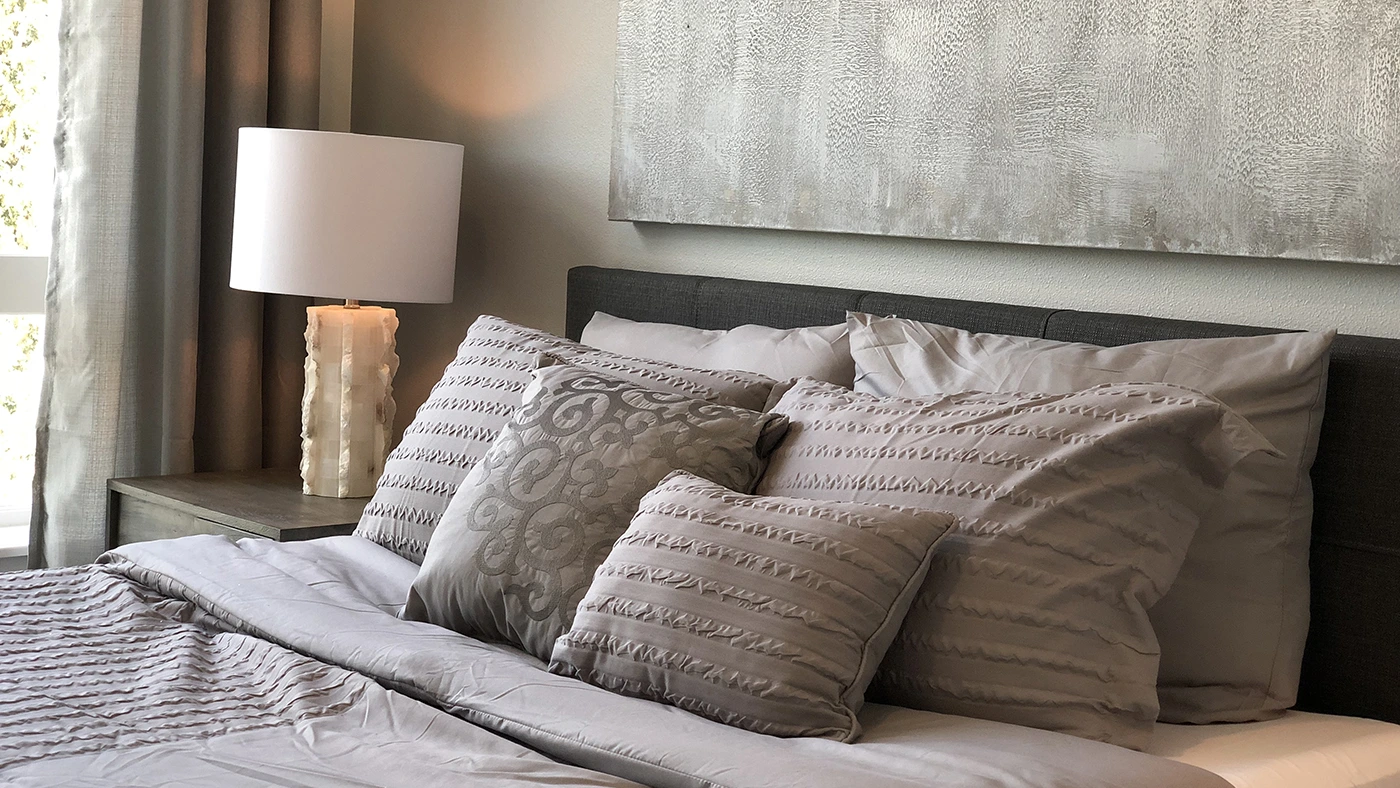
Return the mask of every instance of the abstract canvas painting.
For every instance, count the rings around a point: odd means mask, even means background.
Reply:
[[[1157,0],[1145,4],[1097,0],[620,0],[611,203],[612,219],[816,230],[951,239],[1400,264],[1400,2],[1393,0]]]

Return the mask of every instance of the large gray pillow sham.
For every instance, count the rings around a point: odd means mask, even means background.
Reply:
[[[708,330],[665,323],[637,322],[596,311],[583,331],[581,339],[584,344],[622,354],[706,369],[735,369],[761,374],[776,380],[810,377],[850,388],[853,384],[855,371],[850,353],[846,323],[830,326],[781,329],[756,325],[744,325],[728,330]]]
[[[537,370],[523,403],[454,496],[434,534],[406,604],[405,618],[434,623],[483,640],[514,644],[547,662],[555,640],[569,629],[576,608],[593,575],[636,512],[641,498],[673,470],[685,470],[733,489],[750,492],[769,453],[785,432],[787,418],[648,389],[610,376],[564,363]]]
[[[1212,505],[1231,468],[1251,451],[1272,450],[1245,420],[1205,394],[1161,384],[1115,384],[1069,394],[995,394],[971,392],[924,400],[884,399],[804,380],[787,392],[774,408],[793,422],[757,490],[758,494],[887,504],[951,512],[960,522],[938,546],[931,571],[870,689],[871,700],[1049,729],[1142,749],[1159,714],[1156,687],[1159,647],[1146,612],[1171,586],[1202,515]]]
[[[852,351],[860,371],[856,390],[879,395],[922,396],[969,390],[1065,393],[1104,383],[1146,381],[1179,384],[1210,394],[1240,413],[1282,453],[1250,455],[1235,468],[1216,507],[1204,517],[1174,586],[1149,613],[1163,650],[1158,685],[1162,721],[1195,723],[1248,721],[1275,716],[1295,704],[1309,619],[1309,553],[1312,497],[1309,472],[1315,456],[1326,391],[1329,351],[1335,332],[1305,332],[1248,337],[1157,341],[1109,348],[1032,338],[972,333],[933,324],[856,314],[851,317]]]
[[[489,315],[476,319],[449,365],[386,462],[384,472],[355,532],[416,562],[421,562],[432,532],[460,483],[482,456],[518,406],[541,353],[552,354],[573,363],[654,389],[761,411],[775,382],[762,376],[735,371],[691,369],[664,362],[626,357],[589,347]]]
[[[810,736],[853,742],[862,732],[857,717],[867,687],[925,577],[936,545],[954,521],[950,515],[915,509],[744,495],[686,473],[677,471],[644,498],[636,516],[595,575],[568,633],[555,642],[549,670],[619,692],[671,704],[737,727],[775,736]]]

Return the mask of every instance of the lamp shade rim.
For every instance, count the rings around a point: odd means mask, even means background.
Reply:
[[[443,304],[452,303],[454,297],[450,287],[443,296],[435,297],[412,296],[406,297],[396,297],[394,293],[369,295],[348,290],[335,290],[331,288],[321,288],[314,292],[303,289],[273,289],[263,286],[251,286],[242,284],[235,279],[231,279],[230,288],[247,292],[338,300],[357,300],[362,302],[375,304],[390,303]]]
[[[338,131],[254,126],[243,126],[238,129],[240,142],[245,135],[259,136],[314,137],[325,139],[334,138],[349,138],[369,141],[378,140],[415,145],[436,146],[464,151],[464,146],[458,143],[417,138]]]

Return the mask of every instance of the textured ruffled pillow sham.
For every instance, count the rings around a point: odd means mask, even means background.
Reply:
[[[1156,687],[1159,647],[1146,611],[1170,588],[1202,515],[1212,505],[1232,467],[1251,452],[1272,449],[1245,420],[1215,400],[1191,390],[1157,384],[1114,384],[1062,395],[965,393],[924,400],[884,399],[803,380],[785,394],[774,408],[793,422],[758,488],[758,494],[886,504],[952,512],[960,521],[937,548],[930,573],[870,689],[871,700],[1048,729],[1142,749],[1158,715]]]
[[[653,389],[753,410],[762,410],[775,381],[750,373],[693,369],[658,361],[630,358],[586,346],[492,316],[483,316],[474,322],[452,361],[386,461],[385,470],[355,532],[414,561],[421,562],[432,533],[457,488],[516,410],[541,354],[551,354],[575,364]]]
[[[674,470],[685,470],[734,490],[749,491],[762,471],[765,459],[786,432],[787,418],[650,389],[567,363],[538,369],[520,407],[453,498],[433,536],[406,605],[405,618],[434,623],[483,640],[510,643],[548,662],[555,640],[570,628],[575,610],[594,573],[628,525],[643,496]]]
[[[1186,386],[1218,398],[1252,423],[1281,453],[1252,455],[1236,466],[1216,507],[1205,516],[1172,589],[1149,613],[1163,650],[1158,686],[1162,721],[1199,723],[1248,721],[1276,716],[1295,703],[1309,621],[1309,554],[1312,496],[1309,472],[1316,453],[1326,394],[1329,351],[1336,332],[1303,332],[1244,337],[1171,340],[1105,347],[1032,338],[973,333],[916,321],[856,314],[850,315],[851,347],[860,373],[856,390],[884,396],[927,396],[968,390],[1064,393],[1106,383],[1154,381]]]
[[[705,369],[735,369],[761,374],[779,381],[802,377],[808,377],[852,388],[856,368],[851,357],[846,324],[782,329],[756,325],[744,325],[728,330],[709,330],[665,323],[637,322],[596,311],[582,333],[583,344],[634,357],[653,359]]]
[[[950,515],[913,509],[745,495],[678,471],[645,497],[637,514],[597,572],[568,633],[556,641],[549,669],[622,693],[672,704],[727,724],[770,735],[822,737],[851,742],[862,732],[857,717],[866,689],[928,571],[934,546],[954,522]]]

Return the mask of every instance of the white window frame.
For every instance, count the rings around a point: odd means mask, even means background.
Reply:
[[[49,257],[45,255],[0,254],[0,315],[24,315],[43,314],[45,310],[45,295]],[[7,559],[17,560],[27,556],[29,528],[32,502],[27,499],[21,502],[0,501],[0,561]]]
[[[45,311],[45,292],[49,259],[47,255],[0,254],[0,315],[41,314]]]

